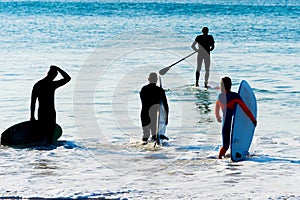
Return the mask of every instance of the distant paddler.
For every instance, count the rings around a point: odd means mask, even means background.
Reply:
[[[212,51],[213,50],[215,46],[214,45],[215,42],[213,37],[212,35],[208,35],[209,30],[207,27],[203,27],[202,30],[203,35],[198,35],[195,39],[195,40],[191,46],[191,47],[194,51],[198,52],[197,61],[196,79],[196,83],[195,86],[198,87],[199,85],[200,72],[201,70],[203,61],[204,61],[205,67],[205,78],[204,87],[207,88],[208,88],[208,83],[210,67],[211,60],[210,55],[210,51]],[[195,46],[198,44],[198,47]]]

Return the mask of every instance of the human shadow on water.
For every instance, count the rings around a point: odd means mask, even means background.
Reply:
[[[66,149],[72,149],[83,148],[83,147],[79,145],[72,141],[62,140],[58,140],[56,144],[51,144],[41,145],[29,147],[24,147],[26,148],[34,150],[45,150],[45,151],[49,150],[53,150],[59,148],[57,147],[62,147]]]
[[[281,163],[285,163],[300,164],[300,160],[295,160],[287,158],[273,157],[266,155],[254,155],[246,159],[246,161],[251,161],[259,163],[268,163],[272,162]]]
[[[199,153],[201,151],[211,152],[215,152],[217,150],[216,146],[208,145],[190,145],[188,146],[179,146],[175,148],[176,151],[181,152],[190,152]]]

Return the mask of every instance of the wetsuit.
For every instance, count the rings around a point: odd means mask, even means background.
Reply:
[[[34,116],[36,98],[39,102],[38,115],[38,121],[40,133],[40,137],[42,137],[46,136],[47,140],[46,142],[48,143],[52,143],[52,136],[56,123],[56,115],[54,99],[55,94],[55,90],[59,87],[66,84],[66,83],[70,80],[65,78],[57,81],[50,80],[46,78],[44,78],[36,83],[34,86],[32,91],[31,116]]]
[[[205,83],[207,86],[209,76],[210,64],[210,55],[211,47],[215,48],[214,47],[214,43],[215,43],[214,39],[212,35],[208,35],[202,34],[204,35],[198,35],[195,39],[199,46],[199,50],[197,58],[197,66],[196,77],[197,85],[200,76],[200,72],[202,67],[202,63],[204,60],[205,68]]]
[[[228,150],[230,143],[230,136],[232,124],[232,117],[233,117],[236,106],[238,104],[252,121],[253,121],[257,120],[255,118],[247,106],[243,101],[238,93],[232,92],[223,92],[218,95],[216,105],[215,114],[217,118],[220,118],[219,113],[221,107],[223,115],[222,133],[224,153]]]
[[[195,39],[196,42],[204,49],[207,54],[211,54],[210,53],[211,46],[213,46],[215,42],[213,36],[211,35],[206,35],[202,34],[204,35],[198,35]],[[200,49],[199,49],[200,51],[202,50]]]
[[[169,110],[167,100],[165,93],[165,92],[161,87],[157,87],[155,83],[150,83],[142,88],[140,92],[140,97],[142,104],[141,114],[140,114],[143,130],[143,141],[147,141],[150,135],[150,131],[151,131],[152,137],[156,135],[157,129],[156,125],[157,119],[157,112],[159,109],[160,102],[162,102],[163,103],[167,118],[166,123],[168,122],[168,114]]]

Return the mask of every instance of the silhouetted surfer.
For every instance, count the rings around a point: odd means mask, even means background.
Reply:
[[[257,124],[257,122],[254,116],[247,106],[241,98],[239,94],[231,91],[231,87],[232,83],[230,78],[228,77],[224,77],[221,81],[221,92],[218,96],[215,106],[215,114],[217,121],[221,123],[223,118],[222,131],[223,146],[220,149],[218,158],[220,159],[224,156],[230,145],[230,136],[232,124],[232,119],[237,103],[252,121],[255,127]],[[222,110],[223,116],[222,118],[220,115],[220,109]]]
[[[205,66],[205,80],[204,85],[207,89],[208,87],[208,82],[210,67],[210,50],[211,52],[214,48],[214,44],[215,42],[213,37],[214,36],[208,35],[209,30],[207,27],[203,27],[202,30],[203,35],[198,35],[195,39],[195,40],[191,46],[194,51],[198,52],[197,61],[196,80],[196,87],[200,86],[199,85],[199,81],[200,73],[202,67],[202,63],[204,60]],[[198,48],[197,49],[196,44],[198,44]]]
[[[34,113],[35,115],[35,110],[36,100],[38,99],[39,106],[38,111],[38,120],[41,132],[43,132],[39,134],[46,136],[46,143],[52,143],[52,136],[56,123],[56,115],[54,99],[55,95],[55,90],[60,87],[64,85],[71,80],[71,77],[64,71],[58,67],[51,65],[46,77],[35,84],[32,91],[31,102],[31,121],[35,120]],[[59,72],[62,76],[62,79],[55,81],[54,80]]]
[[[158,116],[157,113],[158,111],[160,106],[160,102],[162,102],[166,113],[166,126],[168,123],[168,115],[169,109],[165,92],[162,88],[156,85],[158,78],[156,73],[150,73],[149,77],[148,78],[149,84],[143,87],[140,92],[140,97],[142,105],[141,113],[140,117],[141,117],[143,132],[143,137],[142,139],[144,143],[147,143],[149,136],[150,138],[150,133],[152,136],[152,140],[156,141],[157,125]]]

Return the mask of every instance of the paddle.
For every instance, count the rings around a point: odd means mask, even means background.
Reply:
[[[159,71],[160,76],[161,75],[164,75],[168,72],[171,67],[175,65],[189,57],[196,53],[196,51],[192,53],[183,58],[169,66],[164,68]]]

